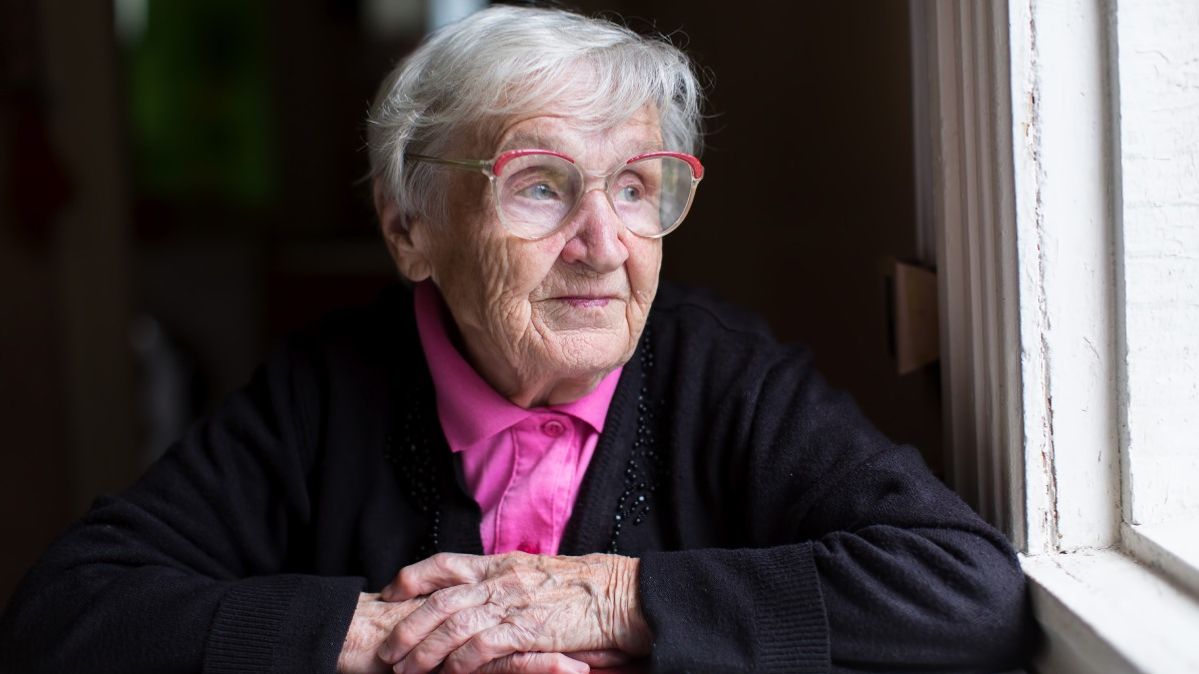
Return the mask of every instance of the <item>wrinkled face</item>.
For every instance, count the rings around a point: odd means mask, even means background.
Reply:
[[[662,252],[661,240],[643,238],[627,230],[605,195],[601,179],[592,179],[578,207],[558,231],[535,242],[510,235],[497,216],[489,183],[483,174],[454,170],[447,181],[451,192],[448,223],[412,223],[413,247],[426,258],[428,272],[444,296],[473,364],[501,393],[519,402],[564,402],[547,393],[563,382],[594,383],[631,358],[656,292]],[[646,108],[624,122],[607,130],[584,128],[567,117],[548,115],[516,119],[501,129],[495,145],[472,157],[490,157],[509,149],[547,149],[570,155],[587,174],[605,175],[633,155],[663,148],[656,111]],[[524,389],[538,390],[530,398]]]

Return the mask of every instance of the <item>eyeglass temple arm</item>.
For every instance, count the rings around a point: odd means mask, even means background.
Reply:
[[[451,166],[477,170],[489,170],[492,163],[491,160],[459,160],[447,159],[412,153],[406,153],[405,158],[409,160],[421,161]]]

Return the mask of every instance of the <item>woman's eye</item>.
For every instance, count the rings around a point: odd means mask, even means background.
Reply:
[[[642,189],[636,185],[625,185],[619,189],[617,196],[621,201],[632,202],[640,200],[643,196]]]
[[[542,182],[528,186],[519,191],[517,195],[534,200],[543,200],[558,199],[558,194],[550,184]]]

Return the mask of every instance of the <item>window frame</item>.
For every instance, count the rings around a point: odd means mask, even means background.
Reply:
[[[914,72],[914,90],[930,92],[928,131],[915,135],[916,158],[933,166],[931,186],[939,284],[948,481],[986,518],[1006,532],[1020,551],[1047,644],[1036,665],[1046,671],[1199,671],[1199,648],[1190,637],[1199,627],[1199,550],[1180,549],[1176,524],[1129,524],[1124,427],[1127,400],[1122,285],[1119,74],[1116,0],[957,2],[912,0],[913,40],[923,43],[925,69]]]

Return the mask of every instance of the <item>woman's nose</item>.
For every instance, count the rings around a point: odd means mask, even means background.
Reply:
[[[568,263],[582,263],[599,272],[608,272],[620,268],[628,258],[628,249],[620,238],[626,228],[609,198],[602,189],[593,189],[583,194],[570,224],[574,229],[573,235],[563,248],[562,257]]]

